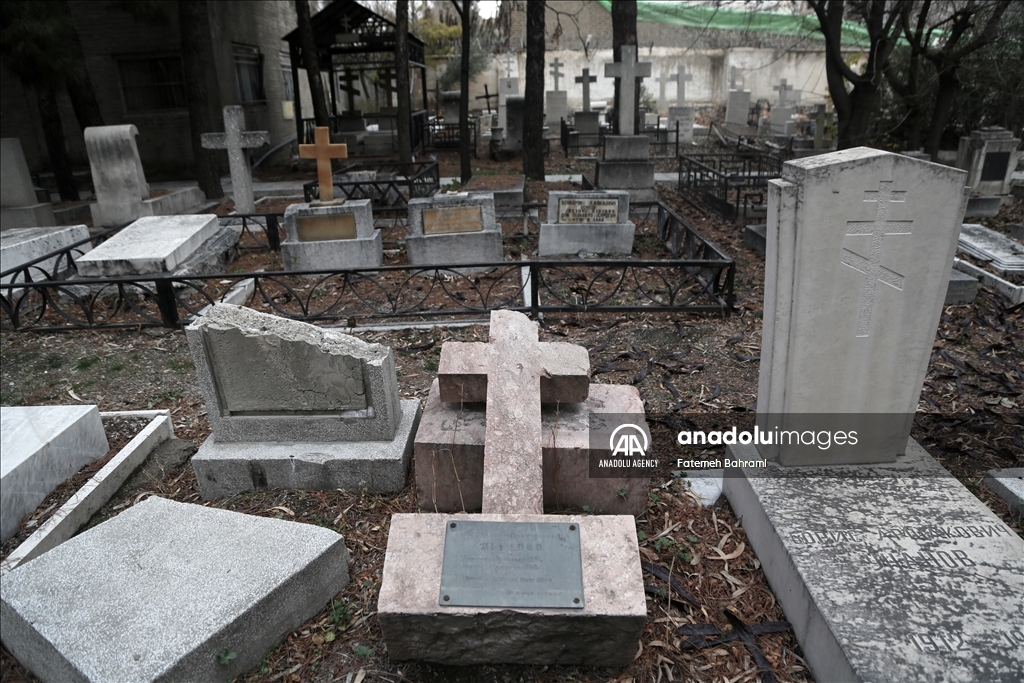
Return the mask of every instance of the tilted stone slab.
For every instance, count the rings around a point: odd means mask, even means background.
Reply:
[[[392,517],[377,608],[378,618],[392,660],[416,659],[452,665],[465,665],[482,663],[557,664],[621,667],[633,661],[647,614],[634,517],[628,516],[586,516],[397,514]],[[581,609],[448,607],[438,606],[447,522],[460,520],[522,522],[573,522],[579,524],[585,608]]]
[[[153,496],[5,575],[0,589],[0,635],[13,655],[43,681],[58,683],[77,681],[224,681],[251,669],[286,635],[314,615],[348,583],[348,554],[341,536],[325,528],[170,501]]]
[[[185,329],[216,442],[294,441],[301,442],[388,441],[394,439],[401,417],[398,387],[392,350],[386,346],[368,343],[342,333],[222,303]]]
[[[69,226],[16,228],[3,231],[0,235],[0,272],[4,272],[35,260],[54,251],[65,248],[89,237],[88,228],[84,225]],[[70,265],[67,259],[61,259],[58,264],[58,256],[40,262],[31,267],[32,280],[43,279],[43,275],[39,270],[45,270],[48,275],[52,276],[54,267],[58,267],[58,274],[68,269]],[[87,242],[76,248],[78,252],[89,252],[93,246]],[[13,281],[13,276],[8,276],[2,279],[4,283]]]
[[[981,225],[968,223],[962,225],[958,242],[958,249],[974,257],[986,262],[999,273],[1024,273],[1024,245],[998,232]]]
[[[0,535],[4,541],[16,532],[23,517],[34,510],[53,490],[90,462],[105,455],[109,447],[97,406],[93,405],[0,407]]]
[[[912,440],[894,464],[748,469],[745,477],[735,471],[724,478],[724,490],[753,547],[817,680],[916,683],[975,681],[1014,683],[1024,679],[1024,611],[1020,608],[1024,587],[1024,541]],[[727,458],[753,460],[759,457],[754,446],[729,446]]]
[[[543,490],[544,511],[550,513],[587,508],[596,513],[639,515],[646,509],[649,477],[590,477],[590,415],[631,415],[633,424],[645,425],[643,402],[634,386],[593,384],[584,403],[547,404],[542,408]],[[441,402],[438,383],[435,379],[428,394],[415,440],[414,451],[418,508],[425,512],[480,512],[482,503],[486,411],[483,403],[466,404]]]
[[[220,230],[217,216],[210,214],[173,216],[152,216],[140,218],[88,253],[78,258],[76,262],[80,275],[84,277],[115,277],[172,272],[205,242]]]

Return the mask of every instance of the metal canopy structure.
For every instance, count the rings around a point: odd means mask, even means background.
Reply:
[[[330,73],[330,107],[334,118],[339,115],[337,97],[337,69],[371,70],[383,73],[395,67],[394,55],[396,40],[396,27],[394,23],[352,0],[336,0],[311,18],[312,31],[317,50],[317,60],[320,70]],[[304,141],[304,125],[302,115],[298,72],[303,58],[298,28],[282,37],[289,44],[294,92],[294,107],[298,141]],[[421,109],[410,112],[413,123],[413,140],[418,139],[418,112],[423,111],[425,118],[427,88],[425,56],[425,43],[410,32],[408,32],[409,66],[419,70],[422,96]]]

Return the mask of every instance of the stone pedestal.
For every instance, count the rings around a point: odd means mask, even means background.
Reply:
[[[628,190],[631,202],[657,202],[657,192],[654,186],[654,165],[649,160],[649,150],[650,140],[645,136],[605,136],[604,158],[596,163],[595,186],[603,190]]]
[[[1009,194],[1012,176],[1021,153],[1018,149],[1020,142],[1010,131],[997,127],[987,127],[972,132],[970,136],[961,138],[956,161],[956,167],[968,171],[967,184],[975,194],[1000,196]]]
[[[631,255],[635,233],[635,225],[628,219],[629,211],[630,193],[624,190],[588,192],[561,192],[553,191],[549,193],[547,219],[540,227],[539,254],[541,258],[578,254],[582,252],[590,254]],[[608,141],[617,140],[609,136]]]
[[[751,90],[743,90],[731,89],[728,96],[725,121],[726,124],[738,126],[747,126],[750,107]]]
[[[560,120],[568,118],[567,91],[546,91],[546,103],[545,112],[549,126],[558,129],[560,124]]]
[[[581,135],[598,135],[600,131],[600,113],[596,111],[586,111],[584,112],[576,112],[574,115],[574,126]]]
[[[685,106],[672,106],[668,108],[668,130],[670,136],[675,136],[676,124],[678,121],[679,127],[678,133],[680,145],[689,145],[693,143],[694,121],[694,108]]]
[[[293,204],[286,209],[284,219],[287,238],[281,245],[282,259],[286,270],[306,270],[329,271],[356,268],[379,267],[383,261],[382,235],[374,227],[370,199],[346,200],[340,204]]]
[[[501,226],[495,221],[494,195],[484,193],[474,194],[461,193],[456,195],[437,195],[433,197],[411,199],[408,204],[408,230],[406,246],[410,264],[418,266],[443,266],[478,263],[500,263],[503,259]],[[459,270],[467,272],[480,269],[464,269]]]

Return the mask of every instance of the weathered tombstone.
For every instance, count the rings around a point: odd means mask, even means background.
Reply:
[[[792,99],[791,95],[793,91],[793,86],[788,84],[787,83],[787,79],[781,79],[780,84],[776,86],[773,86],[773,90],[778,92],[777,105],[781,107],[785,107],[792,103]]]
[[[795,107],[776,105],[771,108],[770,117],[770,129],[773,134],[784,135],[791,135],[795,130],[795,125],[793,120],[793,116],[796,111]]]
[[[728,97],[725,122],[730,125],[747,126],[750,109],[751,90],[730,90]]]
[[[510,151],[520,151],[522,147],[524,120],[525,97],[520,95],[508,95],[505,101],[507,126],[505,129],[503,149]]]
[[[109,448],[97,406],[92,405],[58,406],[0,407],[0,540],[5,541],[16,532],[23,517],[34,510],[53,490],[90,462],[105,455]]]
[[[497,263],[503,260],[501,227],[495,219],[495,204],[493,194],[471,194],[461,193],[452,195],[437,195],[432,197],[411,199],[408,204],[408,231],[406,242],[409,264],[417,266],[443,266],[467,263]]]
[[[217,216],[212,214],[191,214],[175,216],[152,216],[140,218],[92,250],[76,259],[79,276],[90,278],[125,277],[155,274],[198,274],[204,272],[219,272],[233,257],[239,236],[231,227],[221,228]]]
[[[232,679],[257,665],[276,644],[318,612],[348,584],[348,554],[341,535],[316,525],[254,516],[151,496],[3,576],[0,586],[0,631],[5,647],[42,681],[207,681]],[[97,626],[102,624],[102,637],[97,637]]]
[[[498,106],[499,120],[498,127],[507,130],[507,122],[506,101],[508,96],[513,95],[518,95],[519,89],[519,78],[507,77],[498,79]]]
[[[654,165],[649,159],[650,139],[644,135],[639,136],[605,136],[603,158],[596,163],[595,178],[595,187],[604,190],[628,190],[631,202],[653,202],[657,200],[657,191],[654,186]]]
[[[822,150],[826,148],[826,141],[830,147],[832,139],[826,140],[826,131],[832,127],[834,120],[834,113],[826,111],[826,105],[818,104],[815,109],[814,150]]]
[[[582,70],[582,75],[575,78],[575,83],[582,83],[582,100],[583,112],[588,113],[591,111],[590,86],[592,83],[596,83],[597,78],[596,75],[590,75],[589,67]]]
[[[637,85],[640,80],[651,75],[651,66],[650,62],[638,63],[636,46],[624,45],[621,49],[621,61],[605,64],[605,77],[614,78],[619,81],[620,101],[630,103],[634,102]],[[635,131],[635,119],[636,113],[633,106],[620,106],[618,114],[619,134],[623,136],[633,135]]]
[[[970,136],[961,138],[955,166],[968,172],[966,184],[974,193],[993,196],[1004,196],[1009,194],[1012,175],[1021,153],[1018,149],[1020,142],[1010,131],[999,127],[987,127],[972,132]]]
[[[232,185],[232,192],[236,213],[243,214],[255,213],[252,180],[246,149],[257,148],[270,142],[268,131],[246,131],[244,109],[239,105],[223,107],[224,133],[206,133],[201,136],[202,147],[209,149],[223,149],[227,151]]]
[[[0,272],[5,272],[35,260],[52,252],[66,248],[89,237],[89,230],[84,224],[73,226],[59,226],[44,228],[17,228],[0,232]],[[61,260],[58,264],[58,257],[51,257],[32,266],[32,280],[45,279],[40,271],[45,271],[51,279],[57,279],[68,270],[70,263],[66,260]],[[84,253],[90,251],[92,247],[88,241],[76,248],[78,252]],[[0,282],[13,282],[14,275],[4,277]],[[58,272],[52,271],[57,266]]]
[[[281,488],[321,490],[345,489],[393,492],[403,488],[420,408],[418,400],[400,400],[392,349],[337,332],[227,304],[219,304],[185,329],[213,431],[191,461],[204,498],[216,498],[254,489]]]
[[[694,121],[695,115],[693,107],[683,106],[671,106],[668,112],[668,128],[670,135],[674,134],[676,127],[676,122],[678,122],[679,144],[684,144],[688,145],[693,143]]]
[[[630,255],[632,250],[636,226],[629,220],[629,207],[630,195],[626,190],[611,191],[569,192],[551,191],[548,196],[547,222],[541,223],[539,241],[539,254],[542,258],[563,255],[575,255],[581,252],[589,254]]]
[[[585,111],[574,113],[574,127],[581,135],[596,136],[600,134],[600,113],[596,111]]]
[[[551,64],[552,69],[548,73],[553,77],[554,85],[553,90],[545,92],[546,104],[545,111],[549,125],[557,125],[560,120],[568,118],[567,96],[567,92],[559,88],[559,79],[565,76],[560,67],[565,66],[558,57]]]
[[[815,679],[853,681],[1018,680],[1024,671],[1024,619],[1019,598],[1024,590],[1024,542],[908,436],[933,344],[966,197],[963,171],[873,149],[856,148],[785,163],[782,178],[769,182],[769,198],[764,323],[757,423],[761,433],[728,447],[726,456],[743,469],[724,480],[724,489],[798,638]],[[792,429],[803,446],[785,446],[776,465],[778,439],[792,443]]]
[[[487,410],[480,515],[396,514],[392,518],[378,603],[378,618],[392,660],[418,659],[459,665],[480,663],[571,664],[619,667],[631,662],[647,615],[633,516],[544,516],[542,402],[580,402],[588,388],[586,350],[570,344],[538,344],[537,326],[519,312],[492,311],[489,344],[444,344],[441,363],[449,371],[459,402],[486,399]]]
[[[10,229],[53,226],[56,222],[51,203],[38,200],[21,144],[19,138],[1,138],[0,143],[0,229],[5,231]]]
[[[669,75],[667,71],[663,71],[656,80],[658,83],[658,88],[659,94],[657,102],[657,113],[660,114],[662,112],[667,111],[668,103],[666,96],[666,87],[667,83],[675,79]]]
[[[460,120],[461,91],[445,91],[441,93],[442,113],[445,124],[458,124]]]

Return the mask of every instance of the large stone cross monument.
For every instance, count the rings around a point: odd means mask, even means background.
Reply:
[[[591,110],[590,99],[590,83],[596,83],[597,77],[590,74],[589,68],[584,68],[582,71],[582,75],[575,78],[575,83],[582,83],[583,95],[583,112],[588,112]]]
[[[332,159],[347,159],[347,145],[343,143],[330,143],[329,127],[317,127],[315,131],[315,144],[299,144],[299,158],[314,158],[317,162],[319,193],[320,203],[330,202],[334,200],[332,171]]]
[[[255,209],[251,174],[245,149],[257,148],[269,143],[269,133],[265,131],[245,131],[244,109],[240,106],[234,105],[223,107],[224,133],[206,133],[201,135],[201,145],[207,149],[222,149],[227,151],[236,213],[243,214],[255,213]]]
[[[637,81],[651,76],[651,62],[637,63],[637,46],[625,45],[621,47],[621,57],[619,62],[610,63],[605,65],[605,77],[620,79],[620,92],[618,118],[620,135],[633,135],[635,131],[635,104]]]
[[[686,83],[693,81],[693,75],[685,72],[685,68],[681,67],[673,79],[677,81],[677,106],[682,106],[685,104],[686,92]]]

